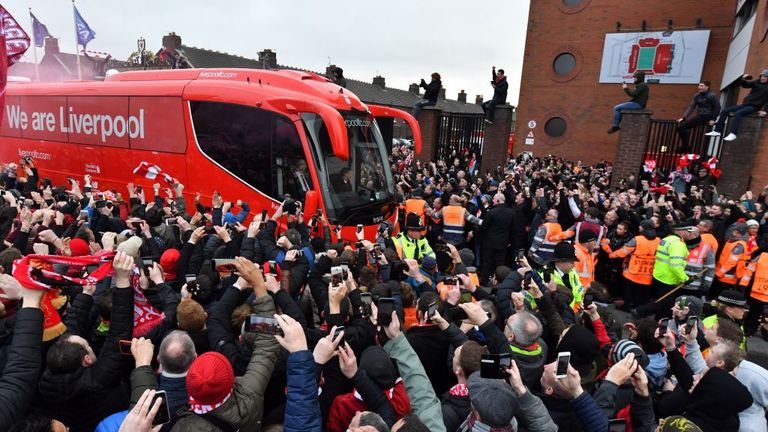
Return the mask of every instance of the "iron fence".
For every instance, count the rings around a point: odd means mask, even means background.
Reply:
[[[706,124],[698,126],[689,130],[689,151],[685,153],[681,152],[683,144],[677,131],[678,123],[674,120],[651,119],[649,132],[645,148],[643,161],[655,161],[656,168],[664,173],[668,173],[675,168],[679,159],[685,154],[694,154],[700,156],[700,161],[705,161],[712,157],[719,158],[722,145],[722,137],[710,137],[705,135],[712,128]]]
[[[450,163],[449,159],[453,153],[458,154],[462,154],[466,150],[482,155],[485,132],[484,114],[471,114],[443,113],[440,118],[438,126],[437,139],[437,148],[436,157]]]

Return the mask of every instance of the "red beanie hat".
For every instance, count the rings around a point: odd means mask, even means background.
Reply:
[[[70,249],[73,256],[77,257],[78,256],[85,256],[90,255],[91,252],[89,244],[84,240],[79,238],[75,238],[70,241]]]
[[[189,403],[191,410],[197,414],[204,414],[217,408],[228,400],[234,387],[234,372],[228,359],[218,352],[206,352],[195,359],[188,372],[186,380],[186,385],[189,397]]]
[[[176,270],[176,265],[180,258],[180,252],[176,249],[171,248],[164,251],[160,258],[159,264],[160,264],[164,272],[165,280],[168,281],[172,281],[177,279]]]

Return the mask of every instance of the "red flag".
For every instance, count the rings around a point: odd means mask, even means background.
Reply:
[[[21,58],[24,53],[30,46],[30,38],[17,22],[4,7],[0,6],[0,119],[2,116],[5,105],[5,99],[6,87],[8,79],[8,68]]]
[[[178,182],[175,178],[164,172],[159,166],[143,161],[133,171],[134,175],[142,176],[153,181],[159,177],[163,179],[167,184],[172,185]]]

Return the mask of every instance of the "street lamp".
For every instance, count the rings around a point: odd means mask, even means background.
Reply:
[[[139,62],[142,66],[144,63],[144,54],[146,47],[146,42],[144,38],[140,37],[137,41],[137,46],[139,53]]]

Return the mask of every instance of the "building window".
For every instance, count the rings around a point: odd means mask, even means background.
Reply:
[[[747,24],[750,20],[755,14],[757,9],[758,0],[746,0],[742,5],[737,12],[735,19],[733,36],[735,37]]]
[[[553,67],[556,73],[561,76],[567,76],[575,69],[576,65],[576,58],[570,53],[562,53],[557,56],[554,61]]]
[[[545,131],[547,135],[553,138],[559,138],[565,134],[567,125],[564,119],[560,117],[553,117],[548,120],[545,125]]]

